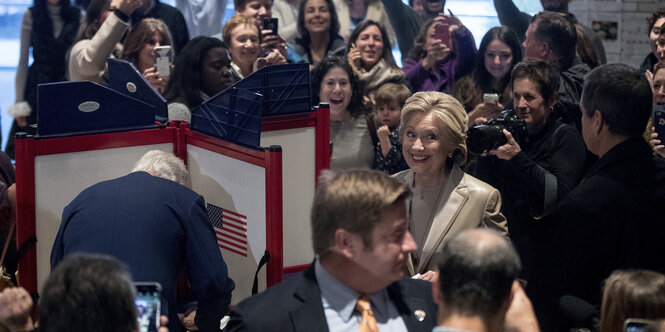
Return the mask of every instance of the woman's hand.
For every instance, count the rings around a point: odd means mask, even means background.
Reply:
[[[169,80],[169,77],[160,77],[155,67],[150,67],[144,71],[143,74],[147,81],[161,94],[163,93]]]
[[[430,282],[433,282],[434,278],[437,277],[437,272],[430,270],[419,276],[418,279]]]
[[[442,61],[450,54],[452,50],[445,44],[441,41],[437,40],[429,46],[426,52],[427,54],[422,63],[424,68],[434,73],[438,72],[437,64]]]
[[[284,40],[278,35],[272,34],[272,30],[262,30],[261,32],[263,37],[260,45],[261,53],[265,53],[265,52],[277,50],[286,60],[287,54],[286,44]]]
[[[168,322],[168,317],[164,315],[161,315],[160,318],[160,326],[158,330],[158,332],[169,332],[169,330],[167,326]]]
[[[286,63],[286,57],[278,50],[277,49],[273,49],[265,58],[267,62],[267,66],[273,65],[284,64]]]
[[[12,331],[30,331],[34,328],[32,319],[30,314],[33,304],[32,298],[24,288],[20,287],[10,287],[12,288],[7,288],[0,292],[0,322]]]
[[[489,103],[479,103],[468,115],[468,123],[475,123],[476,118],[493,118],[499,115],[500,112],[504,109],[503,105],[499,104]]]
[[[110,8],[113,9],[117,8],[119,10],[126,15],[129,16],[137,9],[142,6],[142,1],[140,0],[111,0]],[[148,1],[150,0],[145,0]]]
[[[360,51],[354,46],[352,46],[349,51],[347,55],[347,60],[354,72],[358,75],[361,73],[361,66],[362,64]]]
[[[653,132],[654,131],[651,135],[650,145],[653,147],[654,153],[664,158],[665,158],[665,145],[662,144],[661,140],[657,139],[658,135],[655,131],[655,127],[652,127]]]
[[[521,151],[520,147],[513,137],[511,133],[507,130],[503,128],[503,132],[506,137],[507,143],[495,149],[490,151],[490,154],[495,155],[499,158],[505,160],[510,160]]]

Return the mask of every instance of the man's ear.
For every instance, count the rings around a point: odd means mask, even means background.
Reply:
[[[514,297],[520,286],[518,281],[514,279],[509,296],[503,301],[501,308],[501,312],[505,315],[509,308],[512,303]]]
[[[546,42],[541,42],[540,49],[539,47],[540,58],[543,59],[547,59],[554,60],[554,55],[548,43]]]
[[[599,110],[595,110],[592,115],[591,120],[593,131],[594,133],[598,134],[603,130],[604,126],[603,116],[601,112]]]
[[[334,237],[334,250],[345,257],[349,259],[353,258],[355,256],[356,250],[358,250],[359,243],[357,243],[359,236],[356,235],[344,229],[336,229]]]
[[[555,91],[550,97],[547,103],[548,107],[549,110],[552,111],[554,106],[558,100],[559,95],[558,92],[559,91]]]

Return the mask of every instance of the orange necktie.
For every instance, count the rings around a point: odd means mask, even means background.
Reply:
[[[362,315],[362,319],[359,323],[359,332],[379,332],[378,328],[377,323],[370,305],[370,301],[368,295],[364,295],[359,298],[356,306],[356,310]]]

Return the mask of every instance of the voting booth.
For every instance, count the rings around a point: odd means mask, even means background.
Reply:
[[[233,101],[243,109],[244,123],[230,121],[222,131],[228,133],[231,124],[248,130],[238,135],[224,136],[218,131],[206,131],[193,120],[191,125],[177,122],[160,123],[165,110],[156,98],[150,103],[134,98],[130,90],[140,91],[140,81],[122,83],[122,75],[115,76],[117,90],[89,82],[66,82],[40,86],[37,136],[18,134],[16,141],[16,172],[18,204],[17,243],[21,244],[36,237],[37,243],[30,247],[19,265],[19,283],[31,292],[39,291],[50,272],[50,250],[59,227],[63,208],[84,189],[96,183],[126,175],[145,152],[156,149],[171,152],[186,162],[191,173],[192,189],[205,198],[209,216],[218,215],[222,227],[215,227],[219,247],[229,268],[229,275],[236,283],[233,304],[251,295],[252,284],[256,276],[259,291],[282,280],[283,273],[299,272],[313,260],[310,237],[309,214],[318,172],[329,167],[329,112],[327,108],[264,116],[265,103],[262,94],[234,86],[212,98],[202,108],[215,109],[220,100]],[[218,110],[213,114],[218,117],[240,116]],[[285,109],[290,106],[277,98],[271,103],[281,103]],[[282,91],[280,96],[288,98],[289,92]],[[302,89],[302,84],[285,82]],[[115,63],[121,67],[126,71],[127,64]],[[61,103],[64,94],[69,104]],[[124,115],[122,121],[117,121],[118,114]],[[200,111],[192,110],[193,118]],[[271,79],[263,73],[261,79]],[[258,267],[267,260],[264,268]]]

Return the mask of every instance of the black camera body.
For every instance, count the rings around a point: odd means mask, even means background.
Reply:
[[[507,110],[502,112],[495,118],[488,120],[485,124],[472,127],[468,130],[467,147],[471,153],[481,154],[497,148],[507,143],[507,139],[502,130],[507,129],[518,143],[523,142],[528,138],[526,124],[523,119],[517,117],[515,113],[511,110]]]

